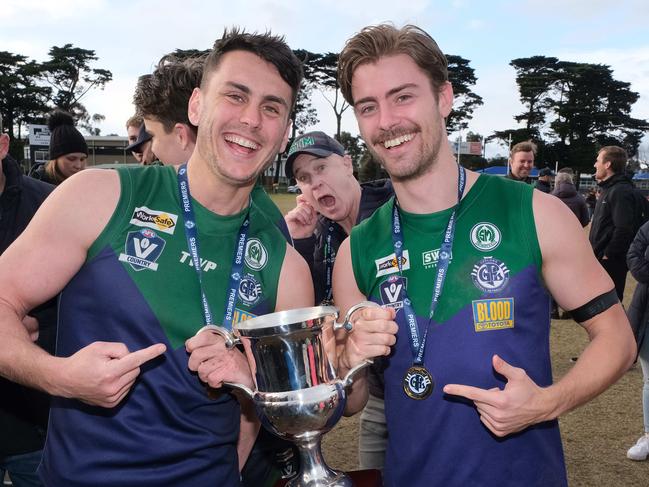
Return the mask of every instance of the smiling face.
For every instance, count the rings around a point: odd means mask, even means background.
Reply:
[[[194,89],[189,105],[189,116],[192,123],[198,126],[196,152],[216,177],[235,186],[248,186],[254,183],[257,177],[286,145],[290,128],[289,119],[292,91],[290,86],[283,80],[275,67],[256,55],[247,51],[236,50],[224,54],[203,88]]]
[[[532,151],[527,152],[523,151],[518,151],[513,154],[510,159],[511,171],[512,175],[517,179],[524,180],[528,177],[534,165],[534,152]]]
[[[381,162],[394,181],[405,181],[417,178],[434,166],[442,143],[447,141],[444,120],[451,111],[453,95],[451,85],[446,82],[437,93],[433,92],[430,79],[407,54],[400,54],[381,57],[377,62],[363,64],[354,71],[352,78],[352,94],[355,102],[354,109],[361,134],[373,156]]]
[[[607,160],[605,151],[600,151],[594,164],[595,169],[596,171],[594,176],[597,181],[603,181],[609,178],[613,175],[613,171],[611,169],[611,162]]]
[[[302,153],[296,158],[293,164],[293,171],[299,187],[309,204],[319,213],[333,221],[339,222],[349,218],[354,209],[354,199],[357,195],[353,190],[356,182],[353,176],[353,170],[351,160],[348,155],[344,157],[337,154],[332,154],[326,157],[320,157],[306,153]]]

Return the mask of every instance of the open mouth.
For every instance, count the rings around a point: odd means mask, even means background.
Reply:
[[[320,206],[327,209],[334,207],[335,203],[335,199],[333,196],[329,195],[324,195],[326,196],[319,197],[317,201]]]
[[[232,134],[226,134],[224,138],[227,144],[233,149],[238,152],[248,154],[252,153],[260,148],[259,144],[241,136]]]

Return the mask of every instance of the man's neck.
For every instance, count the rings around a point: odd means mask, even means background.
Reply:
[[[454,206],[457,202],[458,178],[458,171],[457,164],[452,156],[439,158],[433,167],[427,172],[416,179],[405,181],[393,181],[394,189],[398,199],[399,205],[403,210],[410,213],[425,214],[438,212]],[[477,179],[478,175],[472,172],[467,172],[465,195]]]
[[[208,168],[206,164],[195,158],[191,158],[188,164],[188,176],[190,189],[192,197],[207,209],[216,214],[224,216],[237,214],[247,207],[251,191],[254,185],[254,182],[247,186],[235,186],[219,178]]]
[[[351,190],[354,196],[350,213],[348,215],[344,220],[337,222],[345,231],[349,235],[353,226],[357,223],[358,216],[360,209],[360,202],[362,194],[362,191],[359,183],[354,179],[353,186]]]

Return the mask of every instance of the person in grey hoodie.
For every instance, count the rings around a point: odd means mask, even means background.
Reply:
[[[555,182],[555,187],[551,194],[558,197],[560,199],[570,208],[584,228],[589,222],[589,214],[587,205],[584,197],[578,193],[574,184],[571,174],[564,172],[560,172],[556,175]]]

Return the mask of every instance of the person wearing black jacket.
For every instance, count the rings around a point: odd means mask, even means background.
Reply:
[[[315,291],[316,303],[331,303],[331,278],[335,257],[339,247],[349,234],[353,226],[368,218],[394,194],[390,179],[372,181],[361,185],[354,177],[351,159],[340,143],[322,132],[311,132],[298,137],[291,146],[285,168],[287,178],[295,177],[302,193],[297,199],[297,207],[287,214],[285,218],[296,248],[310,266]],[[360,421],[359,450],[360,465],[362,469],[383,467],[387,434],[385,423],[382,360],[376,360],[369,372],[370,396]]]
[[[583,227],[587,226],[590,220],[587,204],[583,196],[578,193],[574,184],[571,174],[563,172],[557,174],[555,181],[555,187],[551,194],[562,200],[571,210],[575,215]]]
[[[639,229],[630,247],[626,258],[628,267],[633,277],[638,281],[627,313],[636,338],[639,354],[639,360],[643,375],[643,382],[642,397],[644,433],[638,440],[627,452],[627,457],[632,460],[640,461],[646,459],[649,454],[649,342],[646,338],[647,325],[649,324],[649,221]]]
[[[597,201],[592,221],[589,239],[596,257],[613,280],[618,297],[622,301],[627,271],[626,254],[635,234],[637,222],[635,189],[631,180],[625,173],[627,155],[625,150],[617,146],[604,146],[599,152],[594,166],[596,170],[595,177],[601,190],[601,195]]]
[[[49,407],[49,396],[39,392],[0,378],[0,482],[7,471],[15,486],[30,486],[41,485],[36,472],[40,461],[45,439]],[[9,144],[9,135],[0,133],[0,255],[21,234],[40,205],[53,189],[52,185],[24,176],[17,162],[8,154]],[[53,353],[56,324],[56,300],[52,300],[33,310],[22,320],[26,327],[34,333],[38,330],[38,344]]]

